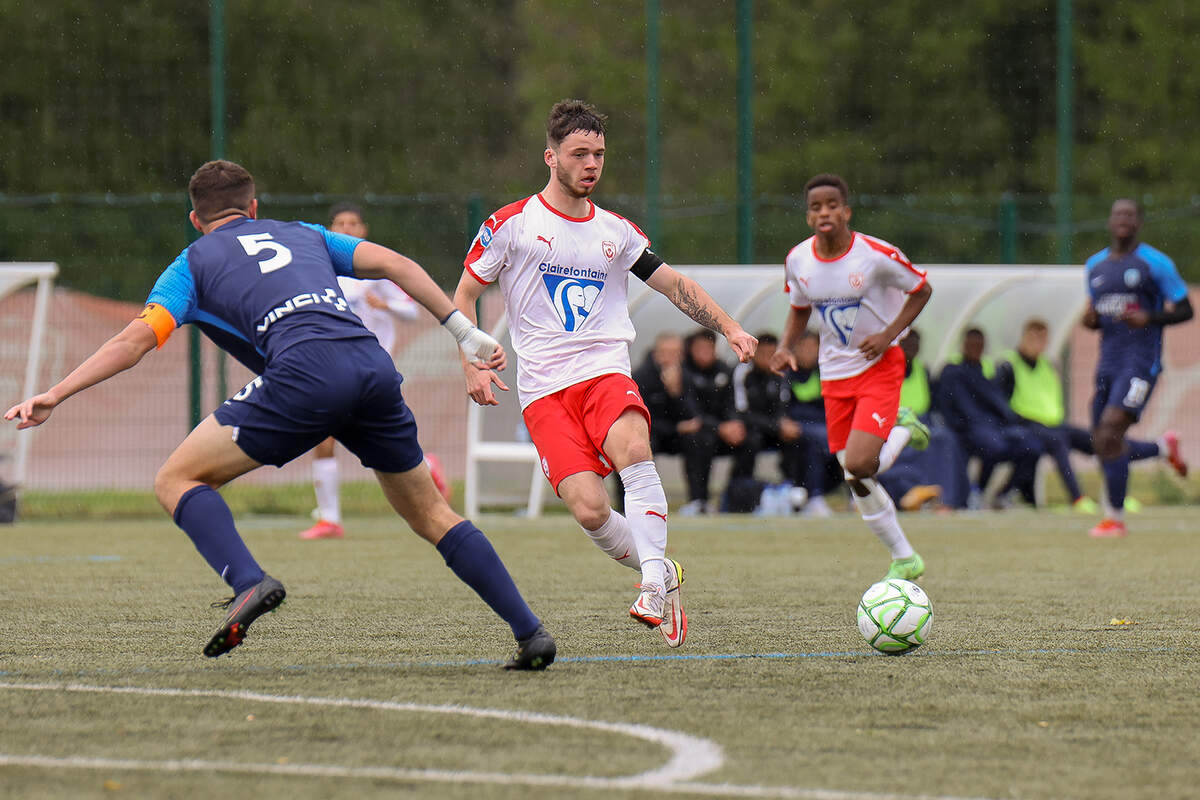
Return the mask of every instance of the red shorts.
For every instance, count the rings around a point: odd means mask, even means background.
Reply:
[[[649,425],[650,417],[636,384],[629,376],[613,372],[571,386],[535,401],[524,409],[523,415],[527,429],[541,459],[542,468],[556,493],[560,482],[569,475],[587,471],[594,472],[603,477],[612,472],[612,467],[604,457],[603,444],[611,427],[626,410],[633,409],[642,414]]]
[[[830,452],[835,453],[845,448],[851,430],[858,430],[886,439],[894,425],[899,405],[900,391],[905,375],[906,362],[901,348],[892,345],[884,354],[881,359],[861,374],[848,378],[821,382]]]

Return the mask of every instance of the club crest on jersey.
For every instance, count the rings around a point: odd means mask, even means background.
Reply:
[[[550,296],[553,305],[566,331],[575,331],[584,323],[591,312],[595,302],[604,285],[603,281],[551,274],[543,274],[542,279]]]
[[[849,283],[852,288],[857,289],[862,289],[864,282],[864,277],[862,273],[859,272],[849,273]]]
[[[1139,270],[1132,268],[1125,270],[1123,277],[1125,285],[1130,288],[1136,287],[1141,281],[1141,274]]]
[[[607,241],[602,241],[602,250],[605,257],[608,261],[612,261],[616,254],[616,246],[613,242]]]

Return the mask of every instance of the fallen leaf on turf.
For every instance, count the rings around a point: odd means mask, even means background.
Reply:
[[[1036,724],[1040,727],[1044,728],[1049,727],[1050,723],[1046,721],[1038,721]]]
[[[103,781],[103,788],[107,791],[117,791],[122,788],[120,783],[112,779]]]
[[[1108,624],[1111,626],[1129,626],[1138,624],[1137,622],[1127,619],[1112,618]]]
[[[289,757],[280,757],[276,759],[276,764],[283,765],[289,763]]]
[[[251,722],[252,722],[256,719],[255,715],[251,714],[246,716],[246,721]]]

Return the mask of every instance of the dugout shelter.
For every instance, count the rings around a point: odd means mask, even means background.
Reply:
[[[1082,266],[1013,265],[923,265],[935,292],[914,326],[922,333],[922,358],[935,373],[959,348],[964,329],[977,326],[987,334],[989,356],[1016,346],[1023,323],[1032,316],[1045,320],[1051,329],[1047,354],[1053,358],[1062,356],[1072,332],[1088,302]],[[525,503],[525,514],[539,516],[549,492],[535,449],[524,432],[515,387],[511,393],[496,392],[500,405],[483,409],[468,400],[465,494],[465,514],[472,518],[485,505]],[[677,270],[695,279],[751,334],[767,331],[781,333],[789,309],[782,268],[777,265],[676,266]],[[633,277],[629,283],[629,312],[638,335],[631,348],[631,364],[636,370],[660,332],[673,331],[685,335],[697,327],[664,297]],[[507,324],[503,316],[491,332],[513,356]],[[721,340],[719,355],[731,364],[733,354]],[[512,386],[516,383],[513,366],[503,377]]]

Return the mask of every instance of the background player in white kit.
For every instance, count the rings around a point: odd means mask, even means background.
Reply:
[[[798,368],[794,350],[815,306],[820,316],[820,368],[830,450],[841,462],[865,523],[890,550],[893,561],[885,577],[915,579],[924,572],[924,562],[912,548],[901,529],[893,501],[873,476],[889,468],[907,443],[921,450],[928,446],[929,431],[909,410],[899,408],[900,389],[905,375],[905,359],[897,343],[933,294],[925,276],[894,246],[851,230],[847,183],[838,175],[820,174],[806,183],[807,222],[816,234],[795,247],[787,256],[785,270],[791,308],[772,368],[781,373],[784,367]]]
[[[421,309],[416,302],[394,283],[388,280],[358,279],[338,276],[338,284],[351,309],[377,338],[382,348],[394,357],[395,328],[397,320],[416,320]],[[301,539],[343,538],[344,534],[340,512],[339,491],[340,487],[339,468],[334,453],[335,438],[330,437],[313,449],[313,481],[317,504],[315,525],[299,534]],[[329,230],[365,239],[369,232],[361,209],[353,204],[341,203],[331,207]],[[449,500],[449,493],[437,459],[425,454],[438,490]]]
[[[682,645],[688,630],[678,586],[683,582],[682,567],[665,556],[667,503],[650,449],[649,414],[630,375],[629,344],[636,334],[628,314],[627,283],[630,272],[658,291],[695,321],[724,335],[740,361],[749,361],[757,343],[694,281],[673,270],[649,249],[650,241],[633,223],[597,207],[589,199],[602,173],[605,148],[605,117],[581,100],[563,100],[551,108],[544,159],[551,176],[541,193],[501,208],[484,223],[465,260],[465,270],[454,297],[457,308],[474,320],[475,303],[487,284],[499,281],[518,359],[518,393],[526,425],[541,457],[544,473],[589,537],[614,560],[642,573],[641,593],[629,611],[633,618],[659,631],[669,646]],[[497,404],[492,387],[508,390],[495,371],[464,364],[468,394],[480,405]],[[625,516],[612,509],[602,478],[616,468],[625,488]]]

